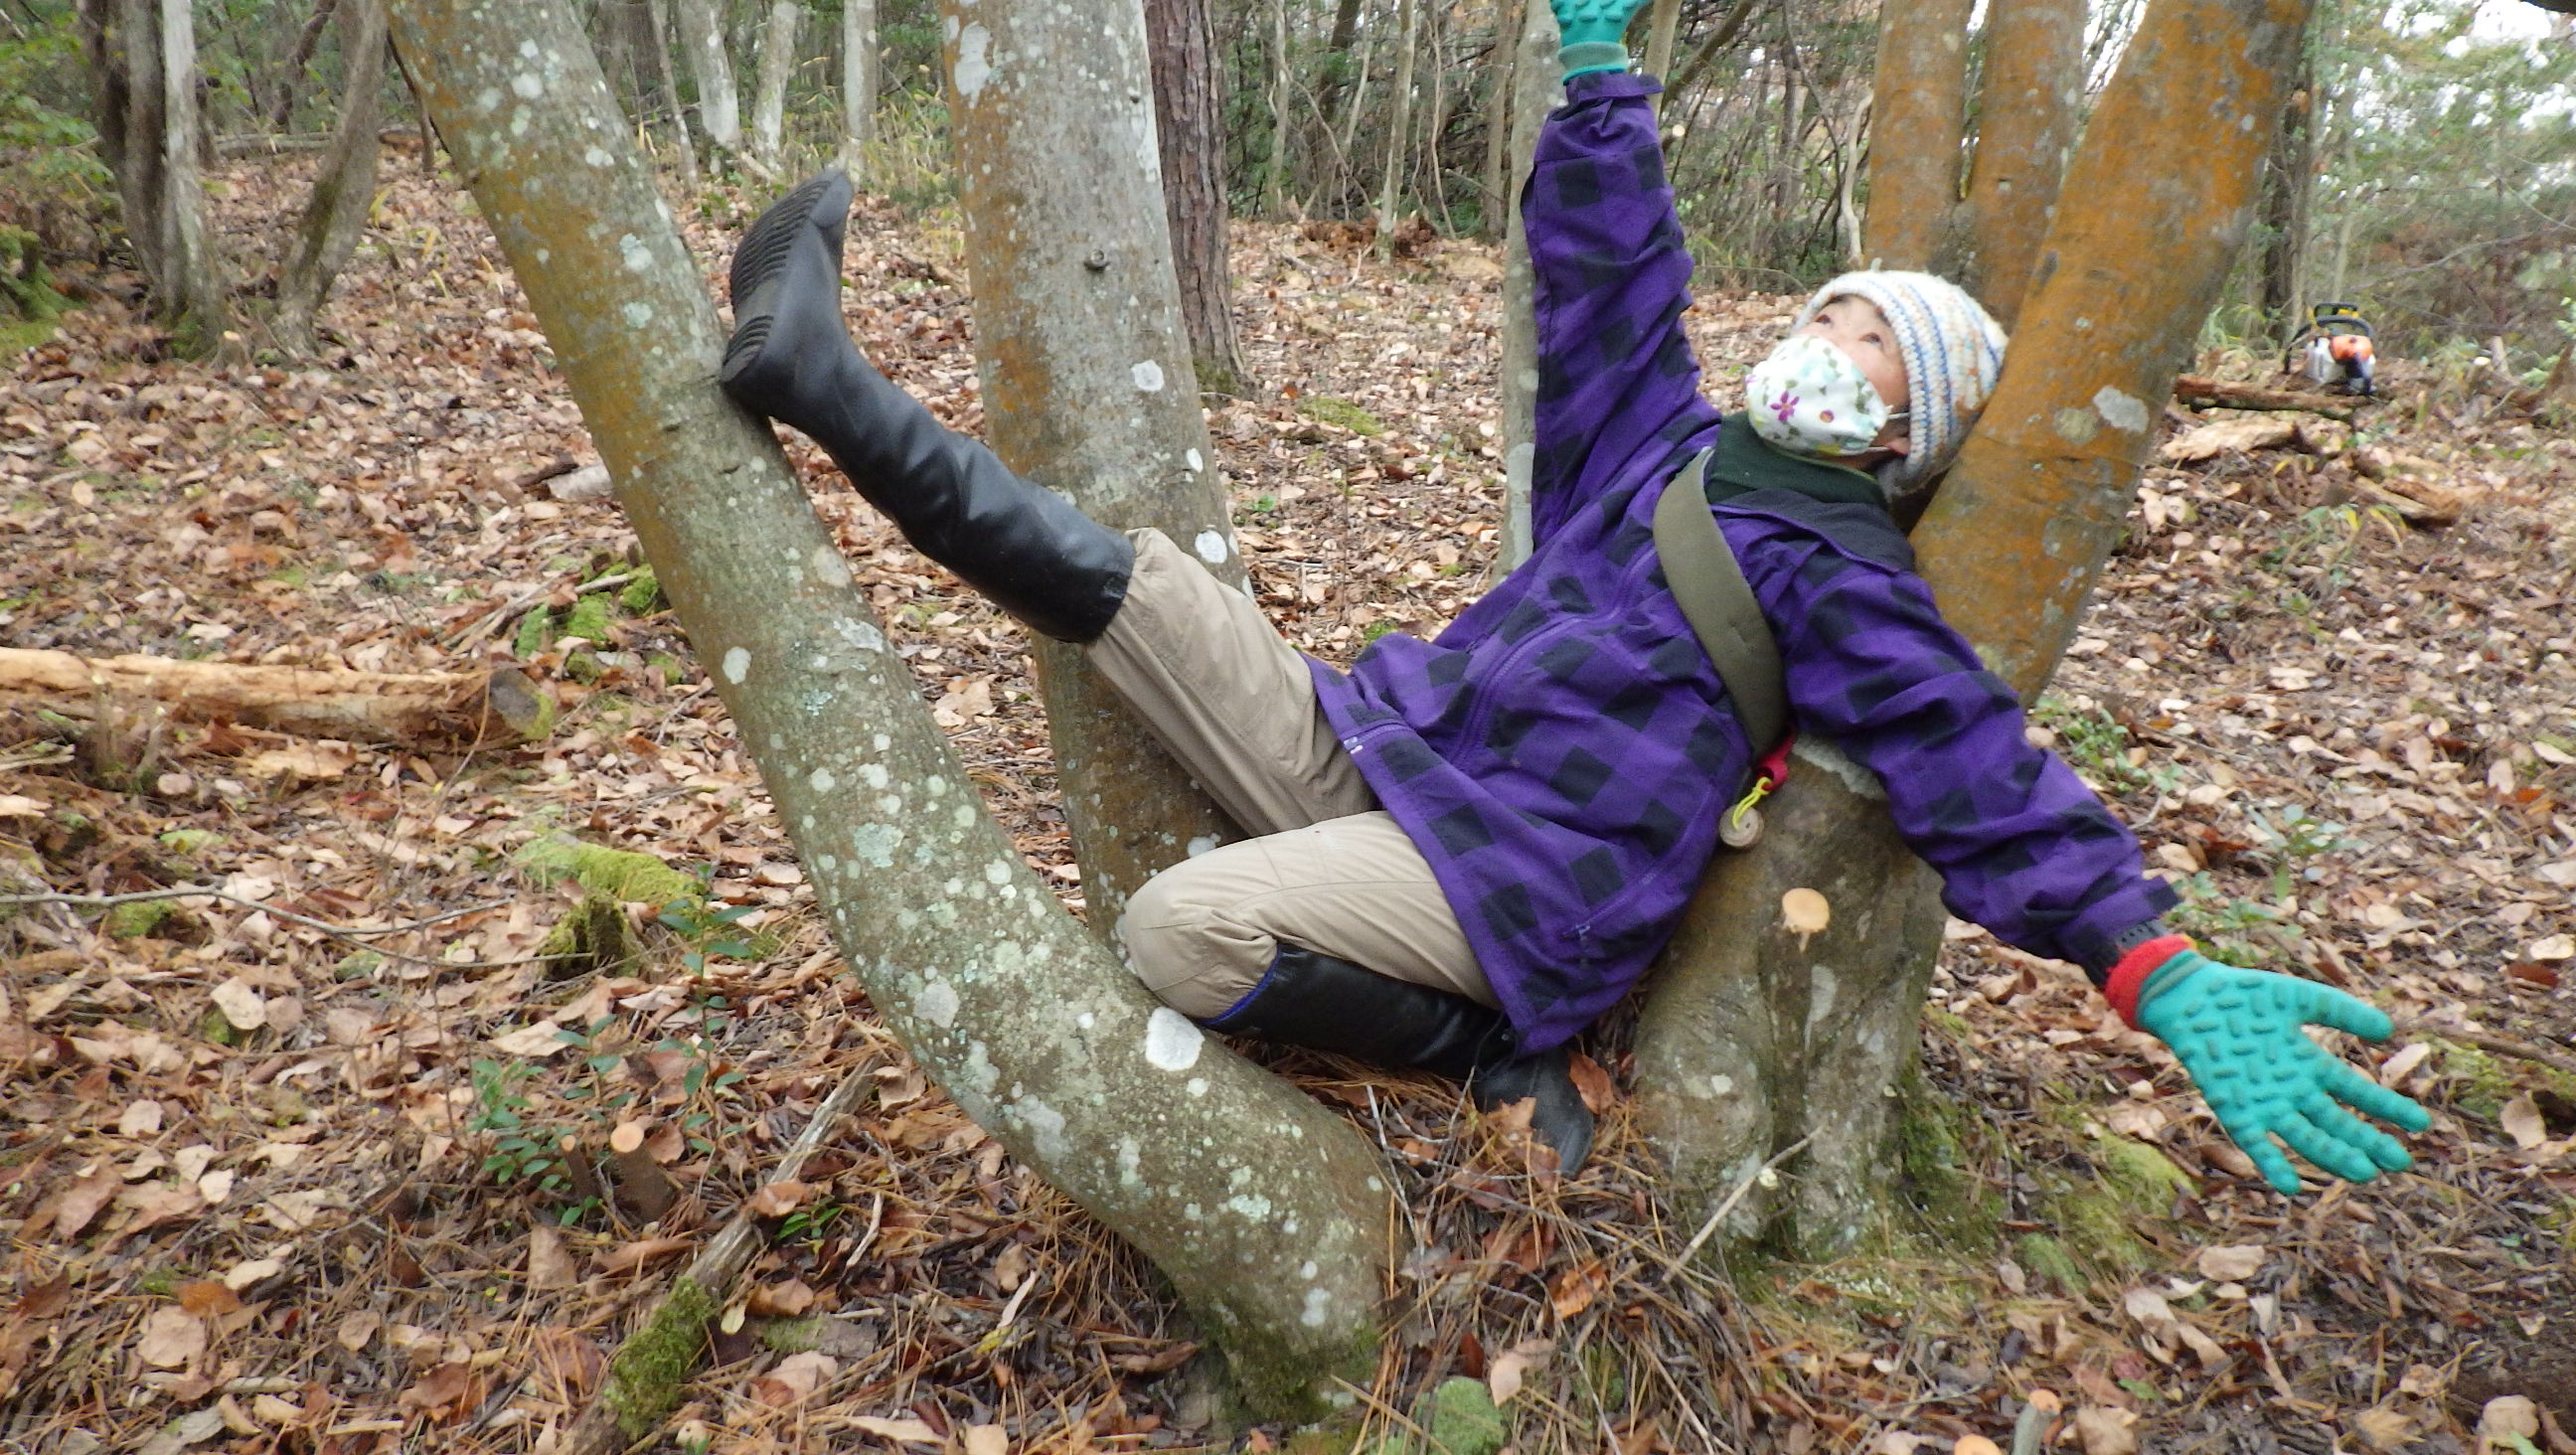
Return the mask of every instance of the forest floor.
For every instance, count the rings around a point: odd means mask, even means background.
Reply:
[[[92,276],[59,338],[0,368],[0,645],[400,672],[516,663],[559,693],[563,717],[542,744],[466,755],[298,740],[224,724],[131,731],[111,773],[70,719],[0,703],[0,890],[83,896],[214,885],[238,899],[23,908],[0,926],[0,1439],[8,1450],[549,1451],[636,1314],[744,1199],[845,1075],[871,1077],[874,1095],[768,1209],[774,1236],[658,1449],[1273,1450],[1286,1432],[1225,1429],[1191,1362],[1199,1347],[1149,1269],[969,1124],[890,1039],[830,947],[788,841],[666,606],[633,587],[633,538],[612,499],[556,500],[545,473],[593,457],[543,340],[485,229],[450,186],[399,155],[312,364],[219,366],[171,359],[123,275]],[[1954,925],[1926,1017],[1926,1069],[1951,1123],[1948,1243],[1913,1234],[1822,1266],[1668,1267],[1684,1242],[1623,1099],[1609,1107],[1595,1164],[1561,1184],[1529,1176],[1447,1085],[1290,1055],[1275,1062],[1389,1148],[1410,1199],[1395,1335],[1358,1409],[1384,1433],[1445,1381],[1483,1380],[1523,1451],[1991,1451],[2036,1404],[2037,1432],[2069,1450],[2576,1452],[2576,945],[2576,448],[2466,370],[2398,362],[2358,433],[2307,416],[2296,439],[2149,470],[2126,541],[2037,721],[2186,888],[2186,920],[2224,953],[2353,985],[2406,1027],[2372,1062],[2435,1111],[2412,1173],[2283,1200],[2249,1178],[2158,1046],[2124,1030],[2077,973]],[[1434,632],[1488,579],[1498,536],[1499,267],[1490,248],[1449,242],[1382,264],[1339,228],[1239,227],[1239,321],[1261,396],[1208,411],[1257,591],[1294,643],[1341,662],[1382,629]],[[1021,633],[906,548],[801,440],[789,449],[969,772],[1028,857],[1080,902]],[[961,429],[981,423],[959,238],[865,199],[851,229],[849,317],[877,362]],[[527,851],[569,836],[650,854],[705,882],[706,906],[652,917],[643,964],[556,980],[529,957],[579,899]],[[214,183],[223,244],[253,278],[271,266],[305,174],[295,161],[230,166]],[[565,1184],[557,1137],[594,1151],[613,1121],[639,1120],[676,1200],[657,1217]],[[1707,293],[1690,321],[1718,389],[1775,338],[1795,299]],[[2458,505],[2457,524],[2412,530],[2349,500],[2362,462],[2390,483]],[[713,286],[754,200],[713,193],[678,208]],[[1616,1025],[1585,1047],[1625,1087]]]

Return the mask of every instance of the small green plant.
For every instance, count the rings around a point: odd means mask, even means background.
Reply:
[[[2150,786],[2152,777],[2131,756],[2131,741],[2127,730],[2105,712],[2078,710],[2053,694],[2042,697],[2030,716],[2056,736],[2059,755],[2106,791],[2119,792]]]
[[[1385,425],[1371,413],[1350,402],[1330,397],[1317,396],[1301,399],[1298,404],[1300,411],[1321,422],[1346,429],[1364,437],[1375,437],[1384,434]]]
[[[2219,888],[2212,876],[2205,872],[2187,876],[2174,884],[2181,903],[2165,917],[2174,928],[2196,939],[2213,959],[2244,967],[2263,968],[2297,945],[2303,937],[2299,929],[2274,907],[2236,896]]]
[[[484,1173],[505,1187],[532,1184],[543,1193],[559,1195],[570,1190],[553,1142],[529,1120],[530,1104],[524,1087],[534,1070],[524,1062],[478,1058],[470,1067],[477,1108],[468,1130],[494,1138],[481,1166]]]
[[[755,905],[715,907],[703,894],[675,899],[664,904],[656,919],[679,940],[681,965],[693,976],[705,976],[710,958],[745,960],[758,958],[760,950],[739,928],[741,921],[759,908]]]
[[[827,1198],[795,1209],[781,1221],[778,1236],[783,1242],[819,1242],[833,1224],[847,1211],[842,1205]]]

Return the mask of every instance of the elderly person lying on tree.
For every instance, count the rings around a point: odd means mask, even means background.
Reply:
[[[1080,647],[1250,837],[1171,866],[1134,896],[1119,927],[1129,961],[1155,995],[1214,1029],[1466,1078],[1480,1106],[1534,1097],[1533,1127],[1570,1171],[1585,1159],[1594,1125],[1567,1073],[1566,1042],[1631,989],[1666,942],[1764,755],[1667,581],[1652,519],[1667,487],[1701,490],[1777,648],[1789,717],[1878,773],[1906,843],[1942,875],[1947,906],[2019,948],[2081,964],[2126,1019],[2169,1044],[2227,1130],[2282,1192],[2300,1187],[2282,1146],[2353,1181],[2410,1165],[2404,1148],[2346,1107],[2420,1130],[2426,1113],[2319,1047],[2301,1028],[2319,1022],[2377,1040],[2392,1029],[2382,1012],[2321,984],[2210,962],[2158,919],[2175,895],[2143,872],[2139,845],[2063,762],[2028,742],[2018,700],[1943,620],[1889,508],[1948,464],[2000,371],[2006,340],[1975,300],[1929,274],[1862,271],[1828,282],[1746,383],[1747,411],[1725,416],[1705,399],[1681,323],[1690,269],[1648,101],[1660,84],[1629,72],[1620,36],[1636,0],[1558,0],[1569,101],[1547,121],[1524,202],[1541,347],[1531,557],[1431,642],[1390,634],[1343,672],[1292,650],[1256,610],[1158,531],[1111,532],[939,423],[861,357],[838,312],[840,246],[850,187],[837,172],[811,179],[765,213],[742,241],[730,276],[737,323],[720,378],[738,402],[812,436],[910,541],[1031,628]]]

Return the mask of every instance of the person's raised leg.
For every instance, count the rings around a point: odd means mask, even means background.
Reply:
[[[1193,777],[1234,821],[1253,834],[1272,834],[1377,808],[1377,800],[1340,742],[1319,704],[1306,659],[1286,642],[1250,598],[1220,581],[1163,533],[1148,529],[1127,533],[1136,555],[1124,603],[1105,631],[1085,648],[1086,658],[1132,705]]]
[[[852,188],[838,168],[805,181],[760,215],[737,249],[729,280],[736,321],[718,381],[741,405],[803,432],[822,446],[865,498],[891,518],[909,541],[1032,629],[1067,642],[1089,642],[1107,628],[1125,594],[1133,552],[1124,536],[1087,518],[1065,497],[1015,476],[983,445],[940,424],[925,408],[871,367],[849,335],[839,310],[841,243]]]
[[[1119,938],[1136,973],[1161,1000],[1214,1030],[1351,1056],[1381,1066],[1424,1069],[1467,1081],[1477,1105],[1489,1109],[1534,1096],[1532,1128],[1570,1173],[1588,1156],[1594,1121],[1572,1081],[1563,1047],[1525,1057],[1427,862],[1393,818],[1382,811],[1348,816],[1220,847],[1163,871],[1132,897],[1119,925]]]

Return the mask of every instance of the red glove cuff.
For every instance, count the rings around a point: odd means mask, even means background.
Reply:
[[[2142,942],[2125,953],[2110,970],[2104,988],[2105,995],[2112,1006],[2132,1029],[2142,1029],[2136,1019],[2138,995],[2149,975],[2174,956],[2193,949],[2192,941],[2186,935],[2172,934]]]

